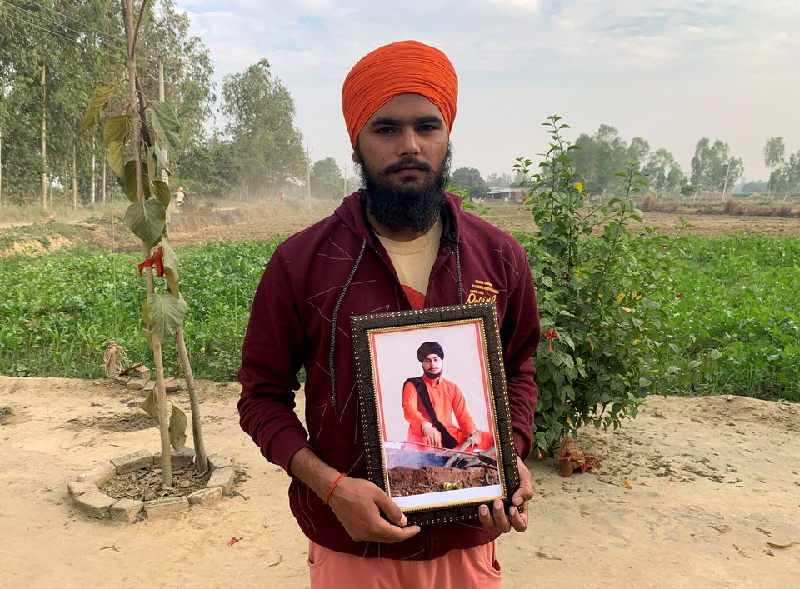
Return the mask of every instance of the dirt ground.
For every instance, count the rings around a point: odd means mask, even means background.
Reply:
[[[585,431],[581,439],[587,452],[600,456],[603,465],[594,472],[562,479],[551,460],[528,461],[535,487],[529,532],[505,534],[498,546],[508,588],[634,587],[795,588],[800,574],[800,418],[799,406],[736,397],[652,398],[637,419],[616,432]],[[133,450],[159,450],[157,429],[138,417],[138,393],[101,381],[0,377],[0,447],[4,465],[0,475],[0,578],[6,587],[198,587],[219,588],[278,587],[293,589],[307,586],[307,544],[288,510],[286,474],[264,460],[251,440],[239,428],[235,406],[238,384],[200,382],[204,430],[209,451],[231,457],[248,475],[236,488],[236,495],[210,508],[198,508],[165,519],[126,524],[89,519],[76,511],[67,496],[66,482],[78,472]],[[180,393],[175,402],[188,408],[188,400]],[[229,547],[232,536],[242,539]]]
[[[184,212],[172,213],[169,228],[172,243],[177,246],[196,245],[210,241],[268,240],[276,235],[289,235],[299,231],[330,214],[338,203],[321,201],[315,201],[310,208],[301,203],[223,203],[218,206],[187,208]],[[12,236],[11,245],[0,245],[0,259],[21,253],[34,254],[47,253],[79,244],[115,251],[140,251],[140,244],[119,221],[98,223],[96,218],[81,220],[52,218],[44,223],[0,223],[0,238]],[[674,233],[680,225],[681,216],[694,226],[682,231],[683,235],[716,236],[734,234],[761,234],[771,236],[800,236],[800,217],[737,216],[721,214],[705,214],[690,209],[674,212],[646,211],[642,227],[653,227],[668,234]],[[490,204],[482,217],[509,232],[534,230],[532,215],[516,204],[507,203]],[[640,230],[636,223],[631,224],[632,231]],[[37,224],[42,230],[30,229]]]

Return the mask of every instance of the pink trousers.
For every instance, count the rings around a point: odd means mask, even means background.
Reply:
[[[496,546],[495,542],[463,550],[453,550],[441,557],[427,561],[396,560],[381,558],[364,558],[331,550],[309,541],[308,563],[311,589],[341,589],[345,587],[380,589],[423,589],[429,587],[440,589],[501,589],[502,571],[496,556]]]

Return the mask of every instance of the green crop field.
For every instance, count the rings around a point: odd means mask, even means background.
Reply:
[[[737,394],[769,399],[800,400],[800,238],[755,237],[679,238],[675,248],[674,292],[662,294],[672,302],[658,362],[662,370],[677,374],[675,394]],[[18,256],[4,260],[0,268],[0,373],[13,376],[29,375],[92,378],[103,376],[103,354],[107,341],[114,340],[126,350],[130,360],[151,363],[140,317],[140,305],[145,296],[145,282],[137,276],[138,254],[115,254],[80,247],[39,257]],[[223,381],[235,380],[240,358],[240,347],[249,316],[249,307],[264,267],[280,239],[263,242],[210,242],[201,246],[180,248],[182,292],[189,305],[185,326],[187,345],[197,377]],[[166,345],[165,366],[168,374],[180,375],[174,345]],[[644,247],[639,255],[649,255]]]

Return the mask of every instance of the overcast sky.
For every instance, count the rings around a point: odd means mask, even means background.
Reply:
[[[223,77],[265,58],[293,95],[297,109],[296,123],[310,147],[312,160],[332,156],[341,164],[350,157],[349,144],[341,111],[341,83],[355,61],[374,48],[393,41],[413,39],[439,47],[452,60],[459,78],[458,111],[451,138],[454,146],[453,167],[474,166],[483,174],[509,172],[516,156],[541,153],[547,139],[540,124],[549,114],[559,114],[573,127],[572,140],[581,132],[594,133],[601,123],[612,124],[626,141],[638,135],[649,141],[652,150],[663,146],[673,153],[687,174],[696,141],[704,136],[729,142],[733,155],[743,158],[746,180],[767,179],[760,151],[769,136],[784,136],[789,152],[800,151],[800,4],[799,0],[411,0],[387,2],[363,0],[176,0],[177,6],[190,14],[192,34],[201,37],[210,51],[219,93]]]

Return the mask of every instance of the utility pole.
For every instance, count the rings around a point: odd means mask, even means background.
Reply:
[[[310,212],[311,208],[310,199],[311,194],[310,175],[311,167],[308,143],[306,148],[307,166],[307,170],[306,179],[307,183],[306,188],[306,196],[307,208]]]
[[[721,202],[724,202],[725,198],[725,195],[728,183],[729,173],[732,159],[729,159],[727,164],[726,173],[723,189],[721,198]]]
[[[164,83],[163,72],[163,62],[159,61],[158,68],[159,96],[159,102],[164,103],[165,101]],[[162,176],[161,180],[166,183],[168,183],[168,175],[166,170],[162,170]],[[163,151],[165,163],[168,163],[168,149],[165,144]]]

